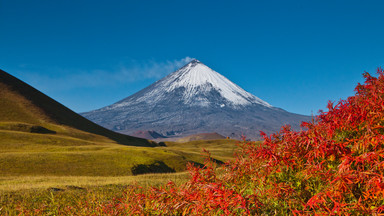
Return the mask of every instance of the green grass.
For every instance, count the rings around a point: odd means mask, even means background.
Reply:
[[[201,154],[203,148],[212,151],[212,157],[219,160],[230,159],[237,147],[237,141],[228,140],[195,141],[186,143],[166,142],[167,147],[158,147],[154,148],[126,146],[110,143],[99,143],[70,138],[64,136],[41,134],[34,134],[23,132],[0,131],[1,136],[9,141],[19,137],[20,146],[14,144],[5,149],[4,139],[0,142],[2,151],[0,155],[0,215],[16,215],[25,210],[44,207],[47,211],[43,213],[58,215],[57,209],[67,206],[74,206],[92,200],[96,203],[104,203],[123,195],[123,191],[133,185],[145,187],[164,185],[170,180],[178,184],[182,184],[188,180],[188,173],[184,171],[186,163],[191,161],[202,163],[204,159]],[[177,173],[132,175],[132,168],[139,164],[154,164],[160,160],[166,165],[178,172]]]
[[[84,142],[76,145],[30,144],[29,149],[23,145],[19,150],[13,144],[13,149],[9,149],[0,153],[0,191],[19,190],[54,187],[69,185],[84,186],[101,186],[111,184],[128,184],[134,181],[143,182],[148,182],[152,186],[157,179],[168,178],[172,178],[176,176],[185,176],[185,166],[188,161],[194,161],[199,163],[203,163],[202,148],[212,151],[212,157],[221,160],[230,159],[233,152],[237,147],[236,141],[230,140],[213,140],[211,141],[196,141],[185,143],[168,142],[166,147],[158,147],[154,148],[123,146],[115,144],[102,144]],[[151,164],[157,161],[162,161],[177,172],[168,174],[152,174],[133,176],[131,170],[133,166],[141,164]],[[24,134],[27,140],[30,134]]]
[[[2,137],[0,144],[0,176],[7,177],[23,176],[27,178],[34,177],[55,176],[59,177],[72,176],[98,177],[107,176],[129,176],[135,174],[133,171],[140,166],[147,167],[154,166],[156,168],[178,172],[185,171],[187,162],[203,163],[202,150],[204,148],[210,151],[214,159],[225,161],[231,158],[236,148],[236,141],[232,140],[222,140],[196,141],[185,143],[167,142],[165,147],[150,148],[119,145],[114,143],[107,143],[93,142],[55,134],[36,134],[24,132],[4,131],[0,131],[0,137]]]
[[[230,159],[236,147],[236,141],[232,140],[222,140],[196,141],[184,143],[166,142],[167,147],[140,147],[120,145],[112,141],[100,136],[80,131],[67,127],[47,124],[45,128],[57,132],[54,134],[45,134],[28,132],[28,127],[31,124],[23,124],[21,128],[19,123],[1,122],[0,127],[7,128],[6,130],[0,130],[0,176],[29,176],[33,175],[42,176],[122,176],[140,173],[150,172],[152,169],[137,171],[137,167],[145,169],[151,166],[166,171],[174,171],[179,172],[185,170],[187,162],[203,163],[204,159],[201,155],[203,147],[212,153],[213,158],[223,161]],[[71,136],[67,135],[69,132]]]
[[[213,158],[224,161],[232,159],[234,153],[238,148],[237,144],[240,142],[237,140],[227,139],[223,139],[221,140],[202,140],[186,142],[182,143],[178,142],[165,142],[165,143],[169,149],[181,151],[187,153],[200,155],[202,151],[202,149],[206,149],[207,150],[211,153]]]
[[[152,149],[148,150],[137,147],[131,147],[121,148],[106,148],[98,150],[88,151],[56,152],[26,152],[6,153],[0,154],[0,164],[2,176],[17,175],[52,175],[65,176],[69,175],[86,176],[113,176],[132,175],[132,168],[136,165],[148,165],[153,164],[157,161],[162,161],[169,167],[177,171],[183,171],[186,163],[182,156],[171,152],[166,152],[161,149]]]
[[[93,138],[83,139],[87,134],[83,131],[83,137],[79,138],[72,136],[67,136],[63,130],[56,134],[44,134],[4,130],[0,130],[0,176],[50,175],[65,176],[71,175],[82,176],[103,176],[132,175],[132,167],[140,164],[149,165],[161,160],[165,165],[170,167],[176,171],[183,171],[187,161],[181,155],[158,148],[128,146],[116,144],[101,137],[100,139],[96,139],[97,135],[89,134]],[[75,130],[70,128],[67,130]],[[77,133],[81,134],[81,130]],[[92,141],[93,139],[98,141]]]

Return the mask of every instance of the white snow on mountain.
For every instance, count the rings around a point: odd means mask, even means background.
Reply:
[[[228,102],[225,104],[220,104],[220,107],[228,106],[235,107],[253,104],[260,104],[267,107],[272,107],[271,105],[250,93],[247,92],[237,85],[232,82],[222,75],[195,59],[183,67],[153,84],[153,86],[143,92],[144,93],[140,98],[136,98],[135,101],[130,100],[126,101],[122,101],[113,105],[108,109],[122,107],[135,103],[146,102],[151,103],[155,103],[160,101],[167,97],[172,92],[181,89],[183,90],[181,98],[184,104],[195,105],[206,107],[210,105],[210,98],[206,96],[213,90],[215,90]]]
[[[229,80],[222,75],[213,70],[199,61],[198,60],[194,60],[179,70],[171,74],[165,81],[162,85],[167,88],[167,92],[170,92],[175,89],[180,87],[184,87],[185,89],[183,96],[185,103],[189,103],[194,96],[198,93],[202,91],[208,92],[213,88],[217,90],[222,96],[234,105],[245,105],[250,104],[253,102],[261,104],[270,107],[268,103],[247,92],[240,87]]]

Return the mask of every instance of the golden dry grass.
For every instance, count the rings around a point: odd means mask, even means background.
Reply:
[[[184,183],[188,176],[188,172],[179,172],[177,173],[155,174],[146,174],[134,176],[110,176],[106,177],[98,176],[14,176],[0,177],[0,193],[9,192],[22,191],[34,189],[45,190],[51,188],[58,188],[64,190],[68,188],[75,187],[87,188],[99,186],[100,187],[111,185],[139,185],[145,187],[160,185],[172,181],[178,184]]]

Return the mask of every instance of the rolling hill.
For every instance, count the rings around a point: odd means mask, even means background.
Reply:
[[[185,170],[187,162],[201,163],[203,160],[198,152],[185,152],[165,147],[158,147],[156,142],[117,133],[104,128],[82,117],[31,86],[5,72],[0,69],[0,176],[95,176],[121,176],[161,172],[175,172]]]
[[[69,137],[92,141],[99,140],[133,146],[156,146],[156,143],[143,139],[136,138],[111,131],[100,126],[86,119],[49,97],[22,81],[5,72],[0,69],[0,129],[4,130],[23,131],[27,131],[37,133],[46,133],[51,134],[64,135]]]

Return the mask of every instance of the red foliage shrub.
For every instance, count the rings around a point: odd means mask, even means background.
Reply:
[[[179,187],[171,183],[163,187],[148,190],[134,189],[127,191],[123,199],[114,200],[107,205],[99,205],[103,213],[113,215],[126,214],[149,215],[270,215],[285,215],[289,214],[300,215],[377,215],[384,212],[384,71],[379,67],[377,78],[365,73],[365,83],[357,85],[355,96],[350,97],[335,104],[329,102],[327,112],[322,112],[311,122],[302,123],[303,131],[292,131],[289,126],[284,126],[281,131],[269,136],[261,132],[265,140],[261,144],[253,142],[243,142],[241,152],[237,154],[234,161],[228,163],[219,171],[223,174],[218,175],[214,163],[208,159],[204,168],[189,166],[191,177],[187,183]]]
[[[280,132],[268,136],[262,132],[265,141],[261,144],[243,141],[242,152],[237,155],[235,161],[227,163],[225,167],[224,175],[216,176],[213,164],[209,161],[203,169],[190,166],[191,180],[180,188],[170,184],[165,188],[159,188],[139,193],[133,191],[129,196],[131,201],[125,203],[130,209],[142,214],[153,214],[210,215],[223,214],[227,215],[270,214],[298,214],[337,215],[378,214],[384,211],[384,86],[384,73],[382,69],[378,69],[378,78],[372,77],[368,73],[364,74],[366,81],[356,87],[356,95],[343,100],[336,104],[329,102],[327,112],[322,112],[311,122],[302,123],[303,131],[292,131],[289,126],[283,127]]]

